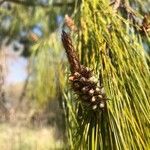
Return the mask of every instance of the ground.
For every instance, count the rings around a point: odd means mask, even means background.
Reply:
[[[63,145],[63,144],[62,140],[58,139],[56,134],[58,133],[54,127],[45,127],[35,128],[23,126],[10,124],[11,123],[2,123],[4,124],[0,124],[0,149],[3,150],[49,150],[62,149]]]
[[[23,102],[20,103],[18,100],[22,92],[23,83],[18,83],[20,84],[10,85],[6,88],[6,101],[5,103],[7,107],[9,114],[8,112],[8,117],[5,117],[4,112],[0,112],[0,150],[56,150],[61,149],[64,147],[63,142],[62,122],[60,113],[59,103],[56,100],[50,101],[48,107],[39,109],[39,110],[34,107],[32,100],[28,100],[24,98]]]

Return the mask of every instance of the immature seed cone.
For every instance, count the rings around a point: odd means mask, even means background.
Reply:
[[[67,33],[63,31],[62,34],[62,41],[67,54],[68,60],[70,64],[71,74],[69,78],[69,80],[71,84],[73,89],[77,94],[83,103],[85,103],[89,105],[93,110],[102,109],[105,107],[106,102],[107,98],[103,87],[100,87],[98,84],[98,80],[93,74],[91,69],[80,64],[79,60],[76,54],[76,52],[72,44],[71,38],[70,37]]]
[[[90,71],[90,75],[92,75],[92,77],[88,75],[88,77],[86,77],[87,75],[86,73],[84,77],[84,75],[82,71],[80,72],[76,72],[69,77],[69,80],[71,84],[73,89],[77,94],[83,103],[89,104],[88,105],[89,107],[90,105],[93,110],[102,109],[104,108],[106,103],[105,103],[107,99],[104,89],[104,88],[99,86],[98,84],[98,80],[94,79],[94,81],[90,79],[93,77],[93,76],[91,72]]]

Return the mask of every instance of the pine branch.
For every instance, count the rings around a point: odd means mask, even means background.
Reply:
[[[53,5],[47,5],[43,3],[38,3],[30,1],[16,0],[4,0],[5,2],[9,2],[21,5],[27,6],[31,7],[29,6],[33,7],[34,6],[39,6],[45,8],[47,8],[51,6],[57,7],[61,7],[67,5],[65,6],[70,7],[74,6],[74,2],[75,4],[74,0],[73,2],[63,3],[57,3],[55,2],[51,4]]]
[[[86,103],[86,105],[90,106],[93,110],[98,109],[102,109],[106,108],[106,100],[108,100],[105,93],[104,88],[99,86],[98,81],[94,75],[91,69],[85,66],[80,64],[79,58],[78,58],[74,47],[72,43],[72,41],[69,35],[64,31],[62,31],[62,42],[64,47],[66,51],[67,56],[70,66],[71,73],[72,73],[70,77],[69,76],[69,81],[71,82],[73,90],[75,91],[82,101],[82,102]]]
[[[121,2],[121,0],[117,0],[113,1],[111,4],[110,2],[110,6],[113,5],[113,9],[117,11],[120,6]]]

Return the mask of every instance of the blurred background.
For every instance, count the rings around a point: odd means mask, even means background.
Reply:
[[[61,93],[59,85],[63,84],[64,76],[63,78],[64,67],[62,62],[65,62],[65,55],[61,44],[60,35],[61,27],[62,27],[65,14],[72,14],[75,8],[76,2],[71,0],[23,0],[1,0],[0,3],[0,131],[1,129],[0,138],[0,149],[10,150],[15,149],[37,149],[41,150],[62,148],[63,144],[64,130],[62,118],[62,112],[60,104],[58,100]],[[59,74],[63,77],[60,82],[57,78]]]

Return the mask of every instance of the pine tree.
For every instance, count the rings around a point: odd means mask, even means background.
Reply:
[[[90,149],[94,150],[101,149],[119,150],[134,149],[148,149],[150,145],[149,122],[150,124],[150,75],[149,66],[150,62],[148,53],[150,44],[149,33],[149,1],[145,0],[117,0],[113,1],[105,0],[88,0],[48,1],[36,0],[32,1],[28,0],[1,0],[0,16],[1,20],[0,37],[1,41],[7,38],[8,43],[15,39],[24,44],[25,50],[22,55],[30,59],[32,72],[30,78],[26,91],[35,101],[41,107],[47,106],[49,101],[53,99],[59,100],[61,106],[64,110],[65,127],[67,134],[67,143],[65,148],[70,149]],[[58,16],[64,17],[64,22],[56,22]],[[63,57],[66,50],[68,61]],[[40,33],[36,32],[37,28]],[[62,41],[59,37],[62,36]],[[73,19],[70,17],[72,15]]]

